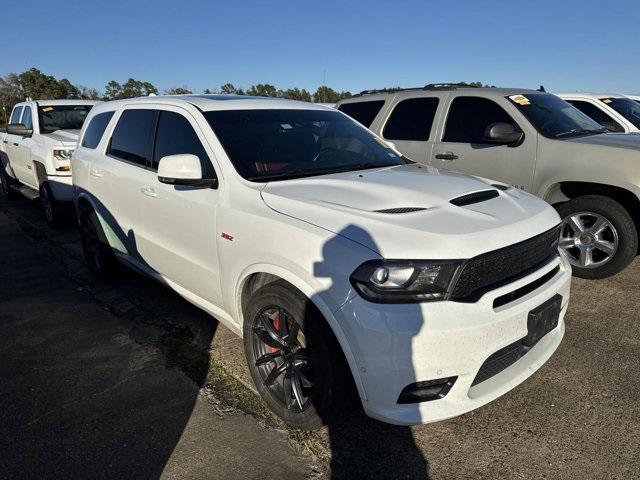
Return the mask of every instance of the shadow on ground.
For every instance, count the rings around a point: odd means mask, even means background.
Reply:
[[[0,473],[1,478],[273,478],[299,479],[307,473],[307,462],[295,455],[283,434],[262,428],[256,420],[218,402],[213,391],[208,399],[200,392],[211,366],[207,351],[218,328],[215,320],[165,288],[134,273],[125,273],[112,283],[94,281],[80,260],[77,229],[48,230],[35,203],[16,201],[9,208],[0,201]]]

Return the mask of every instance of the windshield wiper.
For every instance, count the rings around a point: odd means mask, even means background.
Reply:
[[[275,175],[263,175],[247,177],[248,180],[253,181],[275,181],[308,177],[313,176],[326,175],[369,169],[399,166],[391,164],[375,164],[363,163],[361,164],[352,165],[339,168],[330,168],[314,170],[296,170]]]
[[[606,128],[600,129],[574,129],[556,134],[555,134],[554,138],[560,138],[572,136],[583,135],[593,135],[608,132]]]

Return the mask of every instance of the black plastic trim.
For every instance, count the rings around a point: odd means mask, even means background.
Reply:
[[[436,400],[443,398],[447,395],[455,383],[458,377],[450,377],[413,383],[405,387],[400,394],[397,403],[400,404],[407,404],[418,403]]]

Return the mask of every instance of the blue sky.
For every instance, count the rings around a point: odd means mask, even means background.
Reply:
[[[417,86],[433,82],[460,81],[480,81],[501,86],[536,87],[541,84],[553,91],[602,91],[640,93],[640,1],[595,2],[525,1],[494,2],[468,1],[445,2],[415,1],[378,2],[370,1],[217,1],[23,0],[5,2],[2,7],[4,48],[0,51],[0,74],[36,67],[49,74],[102,90],[108,80],[124,81],[129,77],[150,81],[161,90],[174,86],[188,86],[196,92],[228,82],[245,88],[255,83],[271,83],[281,88],[296,86],[313,90],[324,81],[333,88],[355,92],[368,88],[391,86]]]

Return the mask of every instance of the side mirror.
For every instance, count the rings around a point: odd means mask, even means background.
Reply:
[[[499,122],[489,125],[485,131],[485,139],[488,143],[505,144],[512,147],[520,144],[524,137],[524,133],[517,130],[512,124]]]
[[[210,179],[202,179],[202,170],[199,158],[197,156],[189,154],[178,154],[168,156],[161,158],[158,168],[158,180],[162,183],[175,185],[201,187],[204,188],[217,188],[218,182],[216,178]]]
[[[9,124],[7,127],[7,133],[24,137],[31,137],[33,133],[32,129],[28,128],[23,124]]]

